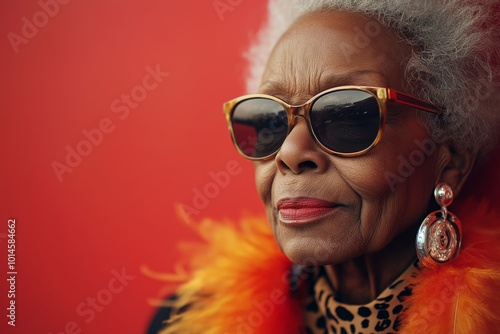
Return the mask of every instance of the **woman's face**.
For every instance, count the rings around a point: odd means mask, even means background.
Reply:
[[[258,192],[266,207],[267,214],[276,239],[282,250],[293,262],[312,265],[336,264],[369,253],[383,249],[396,236],[418,222],[426,213],[433,189],[440,174],[437,149],[433,151],[429,134],[419,118],[421,111],[405,107],[389,105],[383,138],[375,148],[358,157],[338,157],[324,152],[314,141],[304,119],[299,119],[274,159],[254,163]],[[302,104],[317,93],[336,86],[355,85],[389,87],[408,93],[408,84],[403,77],[403,68],[412,51],[411,47],[376,21],[356,13],[326,12],[304,16],[294,23],[277,44],[269,59],[259,92],[275,96],[293,105]]]

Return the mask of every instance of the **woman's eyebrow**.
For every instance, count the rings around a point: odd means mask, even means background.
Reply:
[[[340,74],[336,73],[323,75],[320,81],[320,86],[323,90],[339,86],[347,85],[370,86],[380,86],[384,87],[387,86],[388,82],[387,78],[379,72],[371,70],[358,70]]]
[[[388,83],[387,78],[379,72],[371,70],[357,70],[344,73],[334,73],[322,75],[319,79],[319,89],[320,91],[339,86],[349,85],[370,86],[379,86],[386,87]],[[258,92],[263,92],[270,95],[281,95],[287,92],[287,84],[280,81],[272,80],[265,80],[261,85]]]

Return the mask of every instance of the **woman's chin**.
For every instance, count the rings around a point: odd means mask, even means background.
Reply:
[[[343,263],[359,255],[356,248],[351,247],[351,245],[347,244],[332,243],[331,240],[326,240],[317,238],[303,237],[296,237],[296,238],[284,240],[279,240],[278,242],[283,253],[289,258],[292,263],[308,266],[319,266]]]
[[[273,232],[276,240],[280,248],[283,252],[293,263],[310,266],[317,266],[342,263],[362,254],[367,249],[360,247],[362,243],[356,241],[356,237],[352,232],[352,224],[350,219],[321,219],[311,224],[297,224],[295,225],[285,224],[275,219],[273,226]]]

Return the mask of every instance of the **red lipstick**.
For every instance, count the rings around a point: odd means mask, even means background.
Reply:
[[[309,198],[301,197],[299,198],[286,198],[279,201],[278,200],[277,207],[279,211],[280,219],[283,223],[290,224],[296,223],[297,224],[305,224],[310,223],[326,215],[334,210],[338,205],[334,203],[314,198]]]

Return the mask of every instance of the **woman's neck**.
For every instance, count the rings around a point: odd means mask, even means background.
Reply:
[[[418,226],[407,230],[394,238],[392,242],[382,250],[375,253],[367,254],[338,265],[329,265],[325,267],[328,276],[333,285],[334,290],[337,292],[337,299],[341,302],[351,304],[365,304],[373,300],[389,286],[393,283],[396,278],[409,266],[416,257],[415,248],[415,237]]]

